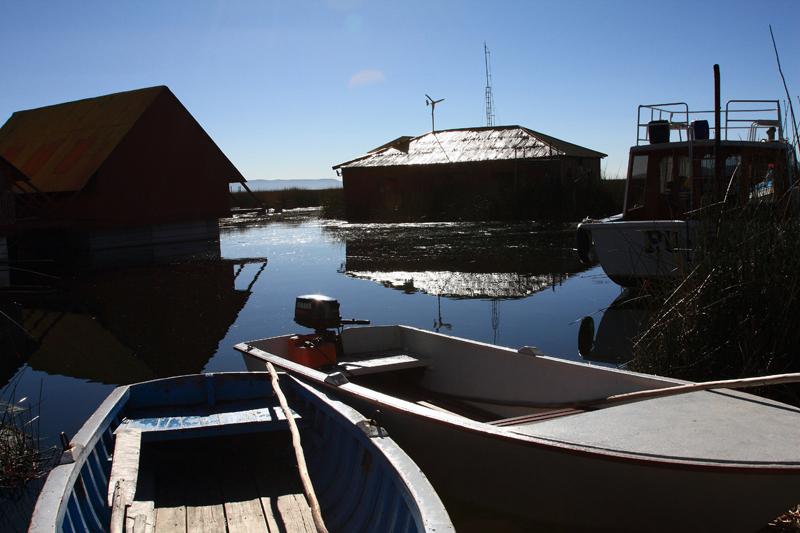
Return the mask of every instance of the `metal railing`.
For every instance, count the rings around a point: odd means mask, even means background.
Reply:
[[[759,140],[759,135],[763,132],[767,138],[784,142],[783,118],[779,100],[729,100],[721,112],[724,119],[720,127],[722,140],[733,140],[730,135],[746,132],[746,139],[739,135],[739,139],[754,142]],[[637,111],[637,130],[636,145],[649,142],[649,123],[655,120],[667,120],[670,130],[678,130],[678,141],[695,140],[691,122],[700,119],[707,119],[709,123],[709,131],[713,130],[713,110],[690,110],[688,104],[684,102],[639,105]],[[752,104],[765,104],[756,106]],[[770,134],[770,128],[774,128]]]

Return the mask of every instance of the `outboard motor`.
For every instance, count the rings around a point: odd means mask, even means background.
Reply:
[[[371,321],[359,319],[342,319],[340,315],[340,305],[337,300],[324,295],[314,294],[296,297],[294,320],[297,324],[314,330],[314,334],[294,335],[289,338],[288,355],[290,360],[312,368],[320,368],[335,364],[338,358],[342,353],[342,345],[340,335],[344,325],[367,325]]]

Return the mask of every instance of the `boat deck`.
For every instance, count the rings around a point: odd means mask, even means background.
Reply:
[[[529,423],[511,425],[508,429],[517,433],[593,448],[653,458],[738,464],[766,464],[792,466],[798,465],[797,444],[800,440],[800,429],[796,422],[800,409],[771,401],[730,391],[717,390],[692,393],[646,400]]]
[[[182,532],[224,531],[235,532],[315,532],[310,511],[303,494],[288,434],[269,432],[226,437],[149,443],[142,449],[142,464],[134,504],[130,511],[144,510],[143,516],[135,516],[128,520],[126,531]]]

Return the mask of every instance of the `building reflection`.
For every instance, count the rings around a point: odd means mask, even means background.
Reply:
[[[346,260],[343,270],[348,276],[371,280],[390,288],[410,293],[418,292],[450,298],[505,299],[522,298],[562,282],[571,275],[584,270],[574,253],[573,233],[562,228],[543,229],[531,223],[506,224],[496,223],[438,223],[434,224],[353,224],[325,229],[346,244]]]
[[[5,383],[24,362],[35,370],[109,384],[121,384],[202,371],[249,298],[254,284],[267,265],[266,260],[212,260],[153,265],[83,273],[59,283],[58,287],[20,293],[0,300],[3,343],[1,378]]]

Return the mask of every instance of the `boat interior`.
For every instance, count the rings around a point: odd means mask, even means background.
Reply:
[[[131,507],[153,504],[151,514],[135,518],[133,529],[136,530],[136,518],[142,523],[152,520],[154,532],[219,531],[260,531],[315,532],[311,511],[303,494],[292,447],[287,435],[281,432],[264,432],[236,436],[156,442],[143,448],[135,500]]]
[[[87,442],[74,448],[75,489],[69,492],[62,531],[106,531],[127,532],[217,531],[316,532],[301,484],[288,424],[266,374],[241,373],[186,376],[133,385],[107,401],[95,416],[104,428],[87,436],[79,434],[72,442]],[[331,531],[382,531],[379,520],[396,525],[394,531],[409,532],[421,530],[421,512],[399,477],[400,460],[389,444],[376,441],[356,413],[344,405],[335,406],[316,391],[282,373],[280,383],[301,434],[304,455],[325,522]]]
[[[341,336],[343,353],[335,364],[319,369],[327,373],[342,373],[349,382],[436,410],[500,426],[534,422],[581,413],[589,408],[574,408],[571,404],[621,393],[673,385],[675,381],[547,357],[534,348],[527,347],[516,350],[451,337],[404,326],[375,326],[346,329]],[[285,336],[249,342],[243,349],[253,348],[288,359]]]
[[[610,396],[673,386],[681,383],[670,379],[548,357],[531,347],[514,350],[434,333],[407,326],[378,326],[346,329],[342,334],[343,356],[333,365],[318,370],[302,370],[309,378],[329,383],[340,373],[344,383],[362,387],[348,390],[379,409],[382,402],[401,400],[445,414],[456,424],[460,418],[483,423],[515,433],[580,446],[647,456],[687,460],[747,462],[756,457],[775,463],[794,464],[794,436],[782,435],[765,447],[763,437],[775,427],[786,427],[800,410],[786,405],[734,391],[702,391],[626,403],[591,403]],[[249,342],[239,348],[253,356],[247,364],[254,369],[258,357],[287,358],[286,336]],[[297,364],[289,370],[296,372],[304,368]],[[739,423],[746,413],[749,425]],[[800,427],[793,434],[800,440]],[[272,359],[279,366],[287,363]]]

